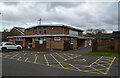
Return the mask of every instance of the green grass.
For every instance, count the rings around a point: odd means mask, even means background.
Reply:
[[[120,53],[119,53],[112,51],[97,51],[95,52],[91,52],[83,54],[82,55],[97,56],[105,56],[116,57],[120,57]]]

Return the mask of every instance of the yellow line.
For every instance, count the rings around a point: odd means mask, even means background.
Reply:
[[[13,57],[9,58],[12,59],[16,56],[19,54],[14,55]]]
[[[46,61],[48,66],[50,66],[48,61],[46,57],[46,55],[44,55],[44,57]]]
[[[71,58],[72,58],[72,57],[64,53],[63,54],[65,55]]]
[[[65,60],[67,60],[67,59],[57,53],[56,54]]]
[[[98,64],[93,66],[101,66],[107,68],[107,67],[101,64],[95,63]]]
[[[111,66],[116,58],[117,57],[114,57],[111,63],[107,69],[107,71],[105,73],[106,75],[109,70]]]
[[[71,66],[76,69],[80,71],[83,71],[81,70],[80,69],[76,67],[71,64],[68,64]]]
[[[27,57],[25,60],[25,63],[28,59]]]
[[[102,58],[103,58],[103,56],[101,57],[91,64],[88,66],[90,67]]]
[[[101,62],[109,64],[111,62],[103,61],[99,61]]]
[[[72,58],[65,60],[61,61],[63,62],[73,59],[77,58],[78,57],[82,55],[77,55],[79,56],[76,56]]]
[[[22,57],[20,57],[16,60],[18,60]]]
[[[105,73],[93,67],[89,67],[95,70],[100,72],[100,73],[104,74]]]
[[[38,56],[36,56],[34,63],[36,63]]]
[[[62,68],[66,69],[55,57],[51,54],[50,54],[59,64]]]
[[[27,53],[24,53],[25,56]]]

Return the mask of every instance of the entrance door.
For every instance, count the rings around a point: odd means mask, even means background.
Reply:
[[[32,48],[32,38],[28,38],[28,48]]]

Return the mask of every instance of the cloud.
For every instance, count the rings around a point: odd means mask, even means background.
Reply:
[[[84,30],[91,28],[96,29],[96,28],[100,29],[104,29],[105,27],[105,30],[110,31],[117,30],[118,16],[118,10],[117,12],[118,6],[116,1],[116,3],[114,2],[26,2],[15,2],[17,3],[12,2],[13,3],[9,2],[5,3],[1,3],[0,5],[0,8],[3,14],[3,20],[2,18],[3,26],[7,26],[5,27],[10,28],[14,26],[14,25],[18,25],[24,27],[30,27],[26,25],[33,25],[38,24],[38,21],[41,17],[42,19],[42,24],[66,24],[79,27]],[[4,28],[0,28],[1,30]]]

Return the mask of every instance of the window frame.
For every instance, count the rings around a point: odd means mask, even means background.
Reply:
[[[39,33],[41,36],[42,32],[41,27],[39,27]]]
[[[22,41],[22,38],[16,38],[16,41]]]
[[[61,39],[61,37],[54,37],[55,42],[56,41],[60,41]],[[58,38],[60,39],[57,39]]]
[[[8,39],[11,41],[13,41],[13,38]]]
[[[37,34],[37,28],[35,28],[34,33],[36,36]]]
[[[44,32],[42,33],[47,34],[47,30],[45,26],[44,28]]]

